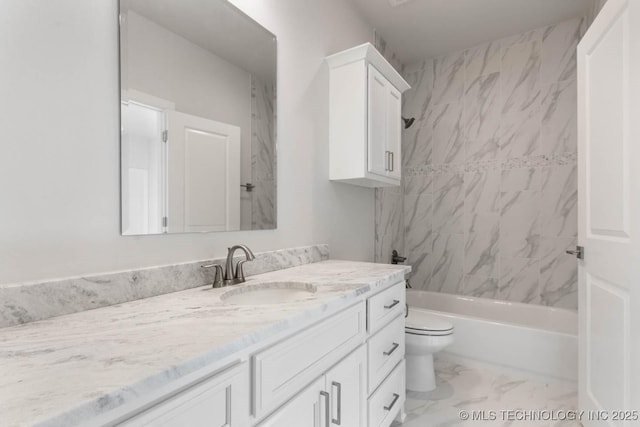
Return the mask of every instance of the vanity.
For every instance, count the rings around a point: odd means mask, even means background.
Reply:
[[[7,328],[0,329],[5,397],[0,398],[0,410],[9,426],[33,425],[50,426],[142,426],[147,425],[178,426],[388,426],[401,414],[405,397],[404,374],[404,276],[410,267],[342,261],[325,261],[252,276],[244,284],[216,289],[207,286]]]

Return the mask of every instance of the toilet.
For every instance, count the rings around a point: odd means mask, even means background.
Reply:
[[[410,307],[409,306],[405,324],[406,378],[406,388],[411,391],[424,392],[431,391],[436,388],[433,355],[454,342],[454,329],[452,324],[440,319],[426,311]]]

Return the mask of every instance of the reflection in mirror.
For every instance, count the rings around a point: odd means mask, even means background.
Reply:
[[[276,143],[275,138],[276,40],[273,35],[225,0],[120,0],[121,121],[121,204],[122,234],[128,235],[266,229],[276,228]]]

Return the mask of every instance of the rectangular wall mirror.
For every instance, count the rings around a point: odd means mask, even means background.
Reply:
[[[122,234],[127,235],[270,229],[276,228],[276,37],[226,0],[120,0],[121,128],[121,212]]]

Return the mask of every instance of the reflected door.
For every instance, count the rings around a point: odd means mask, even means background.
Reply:
[[[166,116],[164,111],[154,107],[131,101],[121,103],[122,115],[122,167],[121,171],[122,189],[122,231],[124,235],[156,234],[164,232],[163,220],[166,209],[165,187],[166,181],[166,154],[163,142],[163,132],[165,128]]]
[[[174,111],[168,111],[168,152],[169,158],[168,207],[168,232],[192,232],[240,230],[240,127]]]
[[[640,25],[640,3],[636,0],[608,0],[578,47],[579,165],[579,240],[585,248],[584,259],[579,262],[579,315],[580,323],[579,390],[580,408],[588,412],[582,421],[585,426],[637,426],[640,407],[640,290],[640,162]]]

